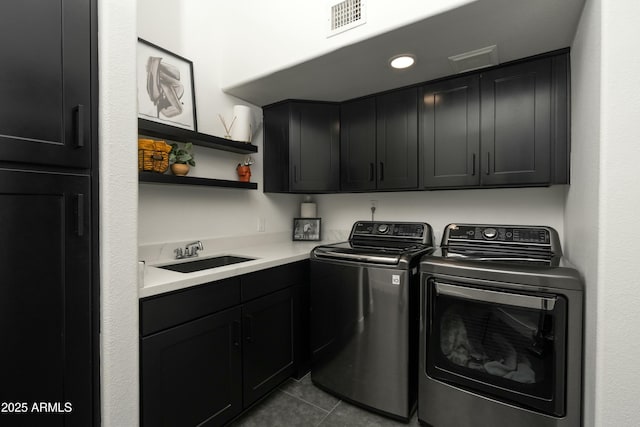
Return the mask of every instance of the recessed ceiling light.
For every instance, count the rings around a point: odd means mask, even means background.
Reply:
[[[398,69],[403,69],[407,68],[411,66],[415,63],[415,56],[408,54],[404,54],[400,55],[397,55],[391,58],[389,63],[391,67]]]

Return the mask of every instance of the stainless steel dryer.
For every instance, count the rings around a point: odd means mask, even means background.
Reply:
[[[421,256],[433,250],[432,228],[425,223],[359,221],[354,224],[348,242],[316,247],[311,254],[311,301],[312,380],[315,385],[345,400],[392,418],[407,422],[415,410],[417,401],[419,290],[418,264]]]
[[[583,284],[578,272],[564,261],[557,231],[548,227],[462,224],[450,224],[445,229],[440,249],[423,257],[420,265],[421,285],[419,402],[418,416],[421,423],[436,427],[467,427],[483,425],[495,427],[530,426],[581,426],[583,296]]]

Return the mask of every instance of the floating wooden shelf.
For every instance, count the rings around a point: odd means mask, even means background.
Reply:
[[[138,134],[158,138],[166,139],[179,142],[190,142],[195,145],[241,154],[249,154],[258,152],[258,147],[251,144],[231,140],[197,132],[139,118],[138,121]]]
[[[253,182],[245,182],[226,180],[204,178],[184,176],[178,176],[149,172],[139,172],[139,182],[184,185],[193,185],[245,189],[257,189],[257,183]]]

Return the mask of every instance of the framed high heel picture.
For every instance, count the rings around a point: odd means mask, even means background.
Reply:
[[[193,65],[191,61],[147,41],[139,38],[137,52],[138,117],[190,130],[197,131],[195,97],[193,71]]]

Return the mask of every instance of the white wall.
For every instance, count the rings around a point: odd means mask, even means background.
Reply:
[[[525,225],[546,225],[554,227],[562,237],[565,194],[566,190],[563,185],[544,188],[427,191],[405,192],[323,195],[313,196],[318,205],[318,215],[322,218],[323,226],[332,229],[350,229],[354,221],[371,219],[371,200],[377,200],[375,220],[390,220],[427,222],[433,227],[436,243],[439,244],[445,226],[450,223],[459,222]]]
[[[640,417],[640,366],[637,362],[640,353],[640,295],[639,280],[640,230],[638,223],[640,208],[640,187],[638,183],[638,160],[640,156],[640,91],[637,85],[640,69],[638,17],[640,17],[640,3],[636,0],[601,0],[602,45],[601,90],[601,140],[599,208],[600,218],[598,265],[598,303],[596,425],[625,426],[638,425]]]
[[[584,373],[584,418],[585,426],[595,426],[596,398],[596,355],[598,311],[597,306],[601,291],[598,285],[599,199],[600,177],[600,147],[601,131],[600,127],[601,57],[601,20],[600,0],[586,3],[572,47],[571,57],[572,119],[571,185],[568,191],[565,218],[565,252],[570,261],[575,264],[584,276],[586,289],[585,294]]]
[[[135,143],[137,135],[135,65],[136,33],[136,5],[128,0],[111,0],[107,2],[99,1],[99,90],[100,220],[101,332],[101,404],[102,426],[107,427],[136,426],[138,422],[139,397],[138,392],[138,333],[137,238],[137,152]]]
[[[297,0],[236,0],[225,2],[216,2],[215,6],[209,6],[210,16],[222,15],[228,18],[219,23],[227,36],[217,42],[222,48],[222,57],[227,60],[221,78],[221,87],[230,87],[300,63],[339,48],[446,11],[478,0],[404,0],[400,2],[390,2],[382,0],[368,0],[366,24],[327,39],[328,19],[327,5],[338,3],[338,0],[322,0],[301,2]]]
[[[258,191],[204,187],[194,187],[146,184],[141,184],[139,192],[139,221],[138,244],[146,244],[257,233],[258,218],[265,218],[266,232],[290,231],[292,218],[297,215],[299,196],[285,195],[265,195],[262,191],[262,152],[261,109],[250,105],[254,118],[254,144],[258,146],[259,152],[252,156],[256,162],[252,167],[252,181],[258,183]],[[224,136],[225,130],[217,114],[222,114],[230,124],[234,104],[247,104],[222,92],[218,83],[220,66],[226,59],[221,52],[222,48],[232,42],[223,29],[230,21],[237,27],[243,27],[241,15],[227,16],[223,3],[204,0],[191,0],[187,2],[179,0],[138,0],[138,36],[188,59],[193,62],[198,126],[198,131],[218,136]],[[237,180],[235,167],[246,156],[195,146],[194,150],[196,167],[191,169],[189,176]],[[252,37],[256,38],[256,32],[251,31]]]
[[[585,426],[636,426],[640,417],[639,399],[640,369],[636,361],[640,350],[640,326],[638,276],[640,272],[636,258],[640,252],[640,232],[636,226],[640,207],[640,192],[637,182],[637,159],[640,153],[637,137],[640,131],[640,92],[633,86],[640,71],[640,59],[634,53],[638,47],[637,18],[640,14],[640,4],[633,0],[588,0],[575,39],[572,53],[573,117],[572,185],[568,193],[566,213],[567,247],[569,256],[585,275],[586,286],[585,345]]]

